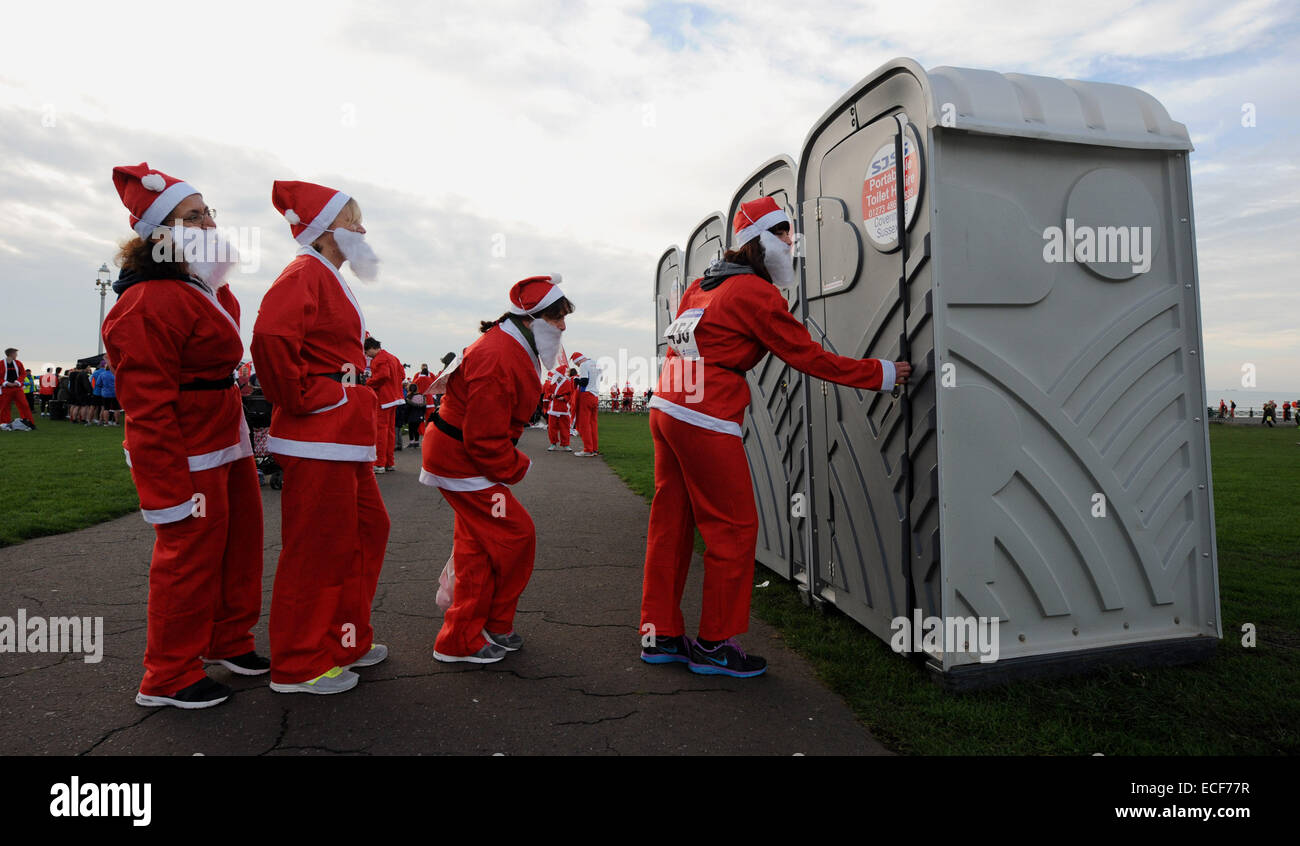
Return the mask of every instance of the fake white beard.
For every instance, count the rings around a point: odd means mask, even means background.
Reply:
[[[775,285],[783,289],[794,287],[797,281],[793,270],[793,248],[768,230],[760,232],[760,243],[764,251],[764,264]]]
[[[545,368],[553,368],[558,365],[562,336],[562,331],[542,318],[536,318],[533,322],[531,328],[538,350],[540,360]]]
[[[348,261],[353,272],[361,281],[369,283],[377,280],[380,260],[371,246],[367,243],[363,234],[340,228],[333,230],[336,243],[344,257]]]
[[[172,227],[172,242],[176,257],[184,261],[190,273],[202,280],[214,289],[227,284],[227,277],[231,269],[241,261],[234,243],[226,239],[219,229],[205,229],[194,227]]]

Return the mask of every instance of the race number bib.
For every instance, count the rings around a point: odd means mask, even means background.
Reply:
[[[694,332],[704,313],[703,307],[685,310],[669,325],[664,334],[667,343],[679,356],[689,359],[698,359],[700,355]]]

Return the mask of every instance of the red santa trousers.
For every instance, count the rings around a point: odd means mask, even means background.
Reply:
[[[32,413],[24,392],[22,386],[5,387],[0,394],[0,403],[2,407],[0,411],[0,424],[6,424],[11,422],[11,402],[18,405],[20,413],[20,419],[26,421],[32,420]]]
[[[653,625],[656,636],[671,637],[686,634],[680,605],[693,550],[694,530],[697,525],[705,542],[703,600],[698,636],[710,640],[724,640],[747,631],[752,593],[758,522],[751,480],[741,438],[683,423],[658,410],[651,410],[650,425],[655,451],[655,490],[649,524],[643,586],[642,633],[647,633],[646,624]]]
[[[396,424],[395,407],[377,409],[376,416],[376,457],[375,466],[389,467],[394,466],[394,455],[396,434],[395,430]]]
[[[576,394],[577,400],[577,428],[584,445],[584,451],[589,452],[598,451],[598,433],[597,410],[599,401],[597,395],[590,391],[584,391]]]
[[[302,458],[275,454],[285,473],[281,500],[283,545],[275,577],[269,626],[272,668],[271,681],[290,685],[310,680],[337,666],[348,666],[369,651],[373,641],[370,614],[391,525],[370,463]]]
[[[155,525],[156,537],[149,574],[148,623],[144,664],[146,671],[139,691],[147,695],[170,695],[206,677],[199,657],[216,659],[240,656],[255,649],[251,630],[260,617],[262,597],[263,523],[256,468],[251,457],[190,474],[194,491],[203,495],[198,514],[173,523]]]
[[[453,547],[454,553],[454,602],[447,610],[435,644],[436,651],[444,655],[465,656],[474,654],[487,643],[481,631],[503,634],[513,631],[516,607],[533,571],[536,546],[535,528],[530,516],[505,485],[496,485],[483,490],[465,491],[439,490],[455,511]]]
[[[558,444],[565,447],[570,446],[571,434],[571,419],[569,415],[553,415],[547,414],[549,444]]]

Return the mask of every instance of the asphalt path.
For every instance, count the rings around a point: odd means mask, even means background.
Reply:
[[[438,575],[452,546],[452,511],[436,490],[418,484],[419,453],[409,448],[397,453],[396,472],[378,477],[393,526],[372,615],[377,640],[391,648],[388,661],[359,671],[363,681],[350,692],[329,696],[273,693],[264,677],[246,679],[214,666],[209,674],[237,690],[227,703],[205,710],[147,709],[134,704],[145,641],[148,567],[154,531],[137,513],[90,528],[0,549],[0,615],[103,617],[103,660],[88,664],[80,653],[0,653],[0,754],[75,755],[492,755],[767,755],[888,754],[837,696],[816,679],[806,661],[785,647],[774,629],[755,618],[741,643],[770,662],[766,675],[746,680],[692,674],[683,664],[648,665],[639,660],[637,622],[649,506],[614,475],[601,459],[547,451],[545,430],[526,430],[519,446],[535,460],[532,470],[514,492],[535,520],[538,534],[536,569],[520,604],[516,627],[526,645],[495,665],[442,665],[431,656],[442,613],[434,601]],[[265,628],[280,541],[280,493],[264,486],[265,542],[263,613],[255,632],[259,652],[269,654]],[[702,565],[697,555],[686,591],[685,616],[690,627],[699,616]]]

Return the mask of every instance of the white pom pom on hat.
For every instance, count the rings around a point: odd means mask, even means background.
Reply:
[[[283,216],[284,216],[287,222],[293,225],[300,223],[300,218],[293,209],[286,209]]]
[[[162,192],[166,186],[164,178],[159,173],[149,173],[140,179],[141,185],[148,190],[155,192]]]

